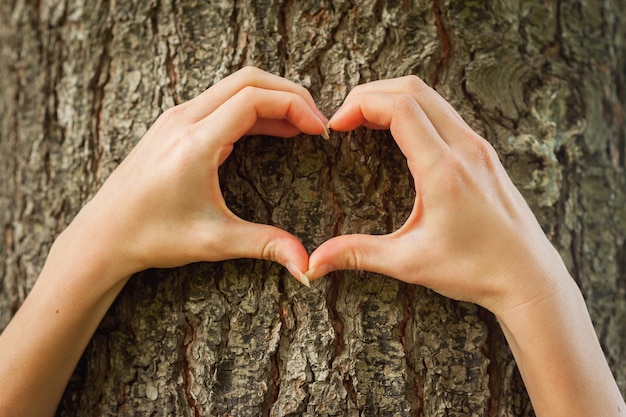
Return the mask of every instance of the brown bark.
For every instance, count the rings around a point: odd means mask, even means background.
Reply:
[[[4,327],[32,287],[51,243],[163,110],[189,98],[243,65],[255,65],[307,86],[329,116],[353,86],[372,80],[417,73],[439,90],[496,149],[582,288],[607,356],[622,391],[626,391],[626,130],[624,121],[626,58],[626,5],[623,0],[490,2],[446,0],[286,1],[113,0],[4,0],[0,4],[0,220],[4,237],[0,241],[0,328]],[[479,308],[443,298],[425,289],[367,273],[339,272],[305,290],[277,265],[259,261],[243,260],[142,273],[133,278],[100,326],[75,373],[58,412],[60,416],[136,415],[219,416],[349,415],[492,416],[532,415],[532,409],[495,318]],[[310,251],[331,236],[348,233],[385,233],[397,229],[407,217],[414,197],[405,161],[388,134],[361,129],[347,134],[334,133],[327,143],[316,137],[242,139],[221,171],[225,196],[233,211],[250,220],[278,225],[296,234]]]

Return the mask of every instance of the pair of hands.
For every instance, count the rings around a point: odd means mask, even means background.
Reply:
[[[317,279],[333,270],[360,269],[381,273],[411,283],[424,285],[446,296],[476,303],[495,312],[517,362],[538,416],[626,416],[626,407],[603,354],[580,292],[523,199],[506,174],[492,147],[465,124],[449,104],[417,77],[378,81],[355,88],[329,122],[319,111],[307,90],[286,80],[249,67],[230,76],[197,97],[164,113],[53,245],[40,276],[21,308],[0,336],[0,415],[53,415],[74,368],[97,326],[130,275],[146,268],[178,266],[199,261],[215,261],[245,257],[273,260],[286,266],[299,280]],[[242,135],[259,134],[288,137],[300,133],[323,134],[327,126],[344,132],[362,125],[375,129],[389,129],[405,156],[415,181],[416,199],[411,215],[398,231],[384,236],[350,235],[331,238],[309,255],[296,237],[275,227],[251,223],[236,217],[226,206],[219,186],[218,169]],[[32,402],[32,392],[41,394]]]
[[[379,81],[355,87],[329,122],[319,110],[307,90],[285,79],[254,68],[244,68],[221,81],[197,97],[163,113],[70,226],[89,234],[91,261],[115,267],[118,275],[126,277],[143,269],[173,267],[200,261],[216,261],[238,258],[257,258],[279,262],[304,284],[339,269],[358,269],[381,273],[410,283],[421,284],[452,298],[474,302],[498,313],[525,303],[550,287],[545,278],[560,259],[549,243],[528,206],[507,175],[492,147],[469,127],[443,98],[416,76]],[[351,235],[331,238],[309,255],[296,237],[276,227],[248,222],[237,217],[227,208],[219,186],[218,169],[241,136],[254,134],[288,137],[301,133],[327,135],[326,125],[337,131],[350,131],[362,125],[374,129],[389,129],[405,156],[416,186],[416,198],[412,213],[404,225],[394,233],[385,236]]]

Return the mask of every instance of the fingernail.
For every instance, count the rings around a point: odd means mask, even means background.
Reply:
[[[323,128],[323,133],[322,131],[321,135],[325,140],[329,140],[329,134],[328,123],[324,123],[320,118],[320,122]]]
[[[307,276],[301,272],[301,271],[295,264],[291,262],[287,262],[285,265],[286,268],[294,278],[307,287],[310,288],[310,282]]]
[[[310,269],[304,274],[309,280],[312,279],[317,279],[322,277],[334,271],[334,268],[329,264],[321,264]]]

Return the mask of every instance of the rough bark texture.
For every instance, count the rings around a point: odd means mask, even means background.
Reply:
[[[626,3],[622,0],[493,0],[237,1],[163,0],[1,0],[0,5],[0,269],[0,329],[5,326],[32,286],[52,241],[164,109],[190,98],[243,65],[255,65],[306,85],[329,116],[353,86],[371,80],[414,73],[422,76],[454,104],[469,123],[493,143],[517,185],[521,188],[585,294],[599,337],[623,393],[626,389],[626,153],[624,110],[626,103]],[[495,318],[478,307],[445,299],[427,290],[368,273],[336,273],[307,290],[291,279],[281,267],[267,262],[245,260],[142,273],[133,278],[100,326],[73,377],[59,410],[58,416],[161,415],[271,416],[300,415],[524,416],[534,414]],[[330,142],[304,135],[291,140],[251,137],[240,142],[220,173],[229,207],[246,219],[278,225],[298,235],[310,250],[333,235],[358,232],[387,233],[401,226],[414,199],[406,163],[387,133],[360,130],[347,134],[333,133]]]

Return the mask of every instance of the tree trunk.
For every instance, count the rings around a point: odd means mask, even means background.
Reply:
[[[420,75],[454,104],[467,121],[493,144],[584,292],[596,329],[622,392],[626,390],[626,84],[626,1],[577,0],[473,1],[445,0],[288,1],[112,0],[0,0],[0,199],[1,249],[0,329],[6,325],[34,283],[52,241],[93,194],[162,111],[194,96],[243,65],[254,65],[307,86],[322,109],[330,116],[353,86],[372,80],[410,74]],[[475,306],[446,299],[426,289],[364,272],[337,272],[306,289],[289,277],[282,267],[263,261],[240,260],[145,272],[132,279],[101,324],[78,367],[59,408],[58,416],[285,416],[393,415],[406,416],[525,416],[534,414],[510,352],[493,315]],[[334,235],[352,233],[388,233],[400,227],[412,208],[414,193],[405,160],[388,133],[362,129],[346,134],[332,132],[330,141],[304,135],[288,140],[260,137],[242,139],[220,171],[226,201],[234,212],[249,220],[277,225],[297,235],[310,250]]]

